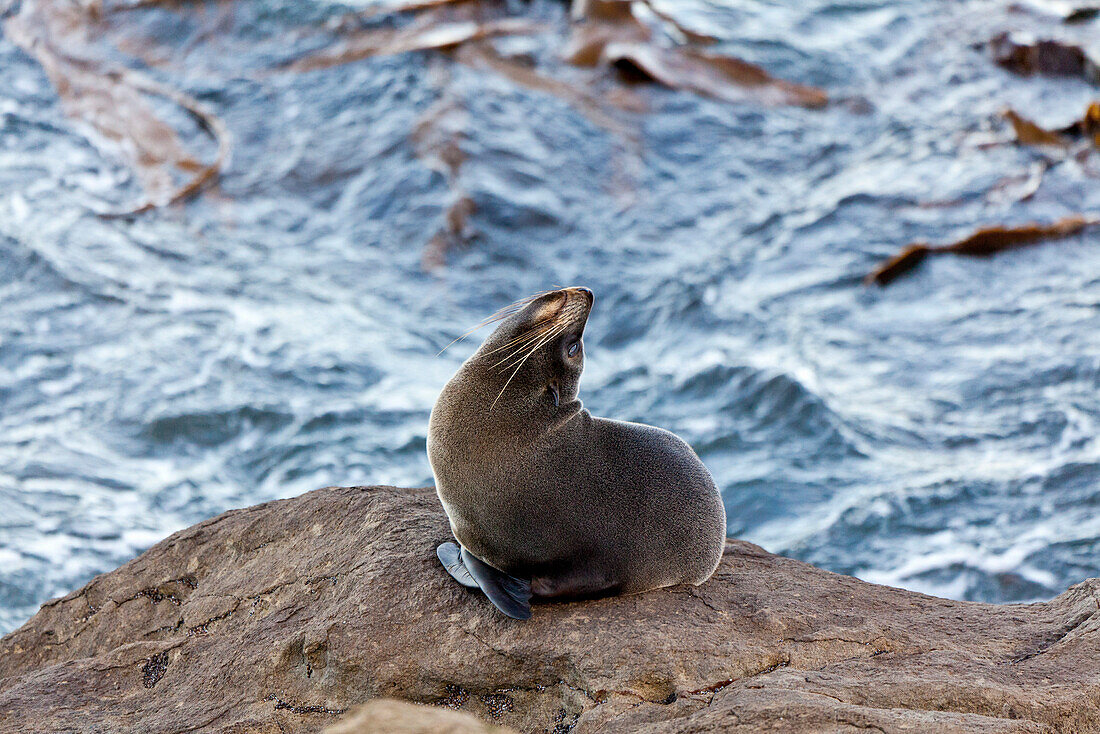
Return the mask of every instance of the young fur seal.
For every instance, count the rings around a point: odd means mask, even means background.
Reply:
[[[542,598],[586,597],[635,593],[682,583],[701,584],[711,576],[721,559],[726,533],[724,506],[712,478],[692,449],[676,435],[652,426],[592,417],[577,397],[583,362],[582,335],[594,300],[590,289],[574,287],[531,296],[490,320],[501,320],[495,331],[445,386],[430,415],[427,449],[440,498],[458,544],[442,543],[436,553],[448,572],[465,587],[480,588],[501,612],[518,620],[531,617],[531,596]]]

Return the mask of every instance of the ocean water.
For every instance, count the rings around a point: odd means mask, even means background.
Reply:
[[[123,220],[95,215],[141,201],[142,187],[116,144],[68,115],[41,65],[0,33],[0,634],[19,626],[43,603],[128,560],[169,533],[223,511],[335,484],[430,485],[424,435],[433,399],[481,335],[437,353],[452,339],[507,302],[552,285],[584,284],[596,291],[580,397],[595,414],[665,426],[692,443],[723,490],[731,534],[838,572],[952,598],[1001,602],[1049,598],[1100,569],[1100,231],[984,259],[938,257],[883,290],[860,282],[878,262],[912,241],[949,242],[977,228],[1100,211],[1100,152],[1083,159],[1014,146],[999,112],[1008,105],[1051,126],[1077,118],[1099,91],[1080,79],[1019,78],[995,66],[979,43],[1008,28],[1071,39],[1095,38],[1100,22],[1067,26],[1036,8],[972,0],[694,1],[661,3],[686,25],[721,38],[718,49],[763,65],[776,76],[825,89],[833,102],[821,110],[712,100],[684,91],[598,78],[596,91],[630,94],[635,108],[612,110],[613,126],[566,97],[430,51],[382,56],[307,72],[285,66],[349,28],[349,5],[260,1],[119,10],[98,43],[104,59],[138,69],[199,99],[224,121],[233,139],[232,161],[215,189],[190,202]],[[578,85],[593,77],[559,62],[565,8],[536,1],[512,8],[549,26],[546,33],[496,42],[550,77]],[[453,138],[466,159],[456,176],[431,163],[413,131],[442,108],[441,136]],[[429,244],[459,193],[476,204],[464,243],[434,256]],[[184,143],[208,159],[214,150],[193,121],[162,104]],[[1048,169],[1029,197],[1037,165]]]

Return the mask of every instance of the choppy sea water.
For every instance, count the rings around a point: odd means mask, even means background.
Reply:
[[[955,598],[1003,601],[1045,599],[1100,570],[1100,233],[984,259],[936,258],[884,290],[859,282],[877,262],[914,240],[946,242],[978,227],[1100,211],[1099,162],[1064,160],[1050,167],[1035,195],[1017,202],[1012,189],[1040,159],[1036,150],[981,142],[1007,133],[998,112],[1008,105],[1054,125],[1076,118],[1098,91],[1079,80],[1016,77],[994,66],[976,43],[1010,27],[1073,38],[1092,38],[1100,23],[1069,27],[1037,12],[1008,10],[1005,3],[947,0],[777,3],[745,0],[669,2],[682,22],[722,38],[720,49],[763,65],[779,77],[826,88],[833,101],[825,110],[726,103],[660,87],[633,87],[647,109],[618,115],[640,141],[634,149],[562,98],[426,51],[379,57],[305,73],[281,70],[350,10],[344,5],[264,1],[239,4],[228,21],[212,4],[135,10],[117,29],[162,61],[119,56],[210,105],[233,133],[233,160],[216,189],[187,204],[115,221],[95,214],[141,200],[141,187],[115,147],[68,116],[39,63],[0,35],[0,633],[20,625],[42,603],[129,559],[169,533],[223,511],[334,484],[430,484],[424,437],[433,398],[479,338],[437,352],[490,311],[551,285],[584,284],[596,291],[581,396],[595,414],[662,425],[687,438],[711,470],[725,497],[730,533],[841,573]],[[468,243],[448,252],[443,266],[425,267],[424,252],[452,195],[447,177],[419,157],[410,133],[441,99],[461,110],[462,189],[476,203]],[[500,42],[555,69],[553,43],[510,39]],[[554,23],[562,6],[536,3],[517,10]],[[183,137],[201,149],[202,136],[179,119]]]

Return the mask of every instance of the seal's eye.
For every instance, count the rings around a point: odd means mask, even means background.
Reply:
[[[575,357],[579,351],[580,346],[579,342],[573,342],[568,348],[567,353],[569,357]]]

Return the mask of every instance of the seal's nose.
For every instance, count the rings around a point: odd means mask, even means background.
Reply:
[[[587,299],[590,306],[594,301],[594,296],[593,292],[589,289],[585,287],[577,287],[573,289],[583,294]]]

